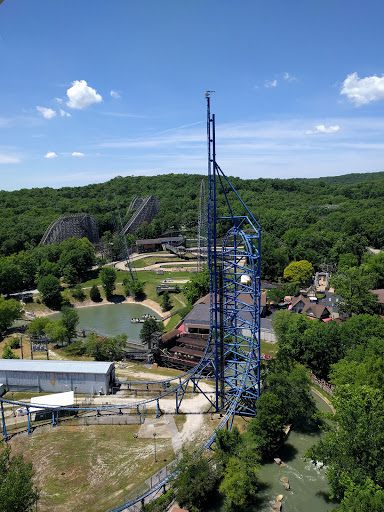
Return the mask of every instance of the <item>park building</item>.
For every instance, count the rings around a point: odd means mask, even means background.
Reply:
[[[80,394],[103,395],[109,394],[115,381],[115,367],[113,362],[66,361],[50,360],[34,360],[0,359],[0,384],[3,384],[7,391],[19,391],[44,392],[58,393],[63,392],[73,391]]]

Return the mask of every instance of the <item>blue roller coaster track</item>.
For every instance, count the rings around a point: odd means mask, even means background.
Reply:
[[[222,420],[218,428],[231,428],[235,415],[254,417],[260,390],[260,226],[216,161],[215,118],[210,111],[210,95],[212,91],[207,91],[208,195],[207,213],[208,225],[208,245],[207,249],[210,278],[210,335],[203,355],[197,366],[180,376],[159,381],[152,381],[145,383],[147,391],[153,387],[162,388],[162,393],[155,397],[136,401],[128,404],[90,407],[68,407],[56,408],[52,414],[52,426],[56,425],[56,416],[61,410],[70,411],[76,418],[83,412],[101,412],[122,414],[122,410],[136,408],[138,414],[140,407],[150,403],[156,406],[156,418],[161,415],[160,400],[174,396],[176,415],[189,386],[195,392],[204,395],[210,408],[221,414]],[[175,474],[171,474],[136,498],[108,512],[119,512],[125,510],[133,505],[155,497],[157,493]],[[32,433],[30,404],[0,398],[3,436],[5,442],[9,440],[3,404],[12,404],[27,409],[27,432]],[[214,391],[208,393],[202,389],[200,382],[202,378],[213,380]],[[213,443],[216,435],[214,432],[200,450],[210,447]],[[143,381],[127,383],[131,387],[143,385]],[[38,406],[43,409],[52,409],[48,406]],[[218,207],[218,197],[221,201]]]

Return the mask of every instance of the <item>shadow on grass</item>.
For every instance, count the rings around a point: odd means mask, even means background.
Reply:
[[[113,295],[107,299],[108,301],[108,302],[117,304],[123,302],[125,300],[125,296],[120,294],[117,294]]]

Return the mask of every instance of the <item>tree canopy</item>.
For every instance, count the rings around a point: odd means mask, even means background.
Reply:
[[[284,279],[290,282],[298,282],[302,284],[306,283],[311,276],[313,275],[314,271],[313,265],[309,261],[305,260],[301,260],[299,261],[294,261],[289,264],[284,270]]]
[[[11,448],[8,446],[0,451],[0,512],[21,512],[32,511],[39,497],[39,493],[33,483],[34,472],[31,463],[25,463],[22,456],[15,457],[11,457]]]
[[[3,332],[11,327],[14,321],[22,317],[23,313],[23,310],[19,302],[14,299],[10,299],[6,300],[6,299],[0,297],[0,333]]]
[[[100,275],[102,283],[103,288],[106,295],[107,299],[111,298],[115,289],[115,284],[117,276],[116,271],[116,270],[110,267],[105,267],[100,271]]]

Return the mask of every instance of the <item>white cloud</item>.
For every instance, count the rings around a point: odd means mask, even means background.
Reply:
[[[294,81],[298,80],[294,76],[289,74],[288,72],[284,72],[283,75],[284,80],[290,81]]]
[[[51,119],[56,116],[56,111],[55,111],[52,109],[39,106],[36,106],[36,110],[41,113],[44,118],[47,119]]]
[[[305,131],[305,134],[309,135],[311,134],[324,133],[326,134],[338,132],[340,130],[340,126],[338,125],[331,125],[328,127],[322,124],[321,125],[317,125],[314,130],[309,130]]]
[[[111,97],[115,99],[117,99],[121,97],[120,93],[118,91],[112,90],[110,92]]]
[[[266,88],[275,87],[276,87],[278,83],[276,79],[272,81],[265,81],[264,87],[265,86]]]
[[[72,87],[67,90],[67,95],[69,99],[66,104],[71,108],[76,109],[84,109],[89,106],[95,103],[100,103],[102,100],[102,96],[96,92],[96,90],[88,86],[86,81],[82,80],[78,81],[77,80],[72,83]]]
[[[355,72],[351,74],[344,80],[340,94],[346,95],[349,100],[357,106],[384,99],[384,76],[380,77],[374,75],[360,79],[357,73]]]
[[[64,103],[63,102],[63,99],[61,98],[56,97],[55,100],[60,104]]]
[[[18,163],[21,161],[20,158],[13,156],[0,153],[0,164],[7,164]]]
[[[71,114],[70,114],[62,109],[59,109],[60,113],[60,116],[63,117],[71,117]]]
[[[58,157],[56,156],[58,155],[54,152],[47,152],[45,156],[45,158],[50,159]]]
[[[84,153],[78,152],[74,152],[73,151],[72,156],[77,157],[83,157],[84,155]]]

